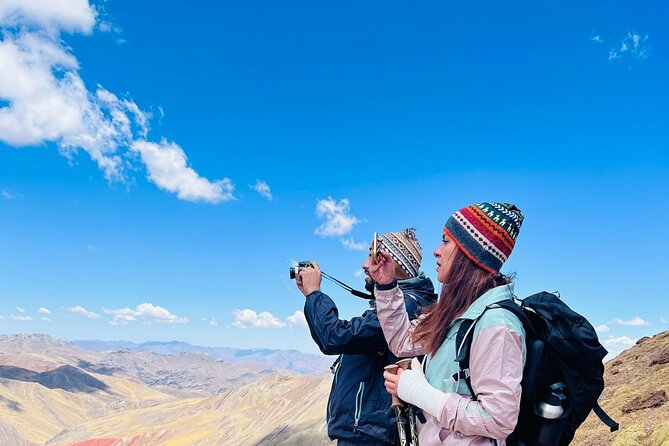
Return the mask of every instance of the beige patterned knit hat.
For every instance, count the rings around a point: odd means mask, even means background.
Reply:
[[[422,258],[422,249],[418,242],[414,228],[408,228],[401,232],[390,232],[382,235],[382,246],[410,277],[418,277]]]

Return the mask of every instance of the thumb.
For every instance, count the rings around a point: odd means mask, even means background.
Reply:
[[[420,371],[421,373],[423,372],[421,363],[420,362],[416,357],[414,357],[411,362],[411,369],[414,370]]]

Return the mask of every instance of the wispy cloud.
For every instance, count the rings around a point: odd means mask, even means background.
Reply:
[[[205,322],[210,326],[214,327],[218,327],[219,325],[218,321],[214,318],[213,317],[211,318],[203,318],[202,320]]]
[[[369,246],[367,243],[363,242],[357,242],[352,238],[354,237],[350,237],[345,239],[341,239],[342,245],[348,249],[362,251],[367,250]]]
[[[604,41],[604,39],[598,34],[594,34],[591,38],[592,41],[599,43],[603,43]]]
[[[101,32],[110,34],[110,35],[114,36],[117,44],[123,44],[127,42],[125,38],[122,37],[122,29],[113,19],[107,12],[105,8],[105,2],[103,1],[97,3],[95,7],[98,18],[98,23],[97,27]]]
[[[626,326],[645,326],[650,325],[649,321],[644,320],[638,316],[635,317],[629,320],[623,320],[619,318],[615,318],[612,320],[608,323],[615,324]]]
[[[21,197],[21,195],[6,188],[2,188],[1,190],[0,188],[0,198],[4,199],[5,200],[14,200]]]
[[[178,324],[184,324],[189,322],[188,318],[175,315],[165,308],[148,303],[141,303],[134,310],[128,307],[117,309],[103,309],[104,313],[112,316],[110,323],[111,325],[127,324],[141,320],[145,324],[161,323]]]
[[[83,316],[91,319],[100,317],[100,315],[94,312],[90,311],[85,308],[81,306],[74,306],[76,307],[71,307],[65,308],[65,310],[71,313]]]
[[[609,50],[608,61],[620,61],[625,59],[630,60],[645,60],[649,55],[651,48],[648,42],[649,38],[648,34],[643,35],[629,30],[626,35],[620,40],[619,44]]]
[[[19,306],[17,306],[16,309],[17,312],[21,313],[25,313],[26,311],[25,309]]]
[[[595,327],[594,327],[596,331],[602,333],[609,332],[610,330],[610,328],[608,326],[604,325],[599,325]]]
[[[602,345],[606,348],[609,353],[606,358],[607,360],[612,358],[616,356],[626,349],[631,347],[635,345],[636,341],[635,339],[632,339],[626,336],[621,336],[615,337],[610,335],[608,338],[602,341]]]
[[[38,311],[39,314],[51,314],[51,312],[48,308],[44,307],[40,307]]]
[[[350,214],[350,203],[348,199],[344,198],[337,202],[329,196],[327,199],[317,200],[316,213],[319,218],[323,220],[322,224],[315,229],[315,234],[328,237],[347,235],[359,221],[356,217]]]
[[[141,168],[140,159],[148,173],[149,181],[185,200],[219,203],[231,200],[234,187],[229,179],[210,181],[200,176],[188,165],[185,153],[177,144],[163,139],[158,143],[147,140],[151,114],[144,111],[130,98],[120,98],[100,85],[93,91],[88,89],[79,75],[79,62],[60,37],[63,32],[91,34],[97,20],[96,10],[85,0],[59,0],[45,1],[3,0],[0,4],[0,26],[3,37],[0,41],[0,99],[10,104],[0,108],[0,141],[16,147],[41,145],[46,142],[54,142],[64,156],[71,158],[80,150],[85,152],[96,162],[109,182],[128,182],[129,173]],[[101,29],[114,29],[111,25],[102,22]]]
[[[287,317],[286,319],[291,326],[305,327],[309,327],[308,326],[304,313],[301,311],[295,311],[292,315]]]
[[[233,312],[235,319],[232,324],[235,327],[244,329],[253,328],[269,328],[276,329],[285,327],[286,324],[270,313],[265,311],[258,313],[256,311],[249,309],[243,309],[241,310],[234,310]]]
[[[11,320],[20,321],[31,321],[35,319],[33,317],[22,314],[16,315],[12,314],[10,317]]]
[[[365,276],[364,270],[361,268],[354,273],[354,277],[356,278],[360,278]]]
[[[258,179],[256,183],[253,185],[249,186],[250,188],[258,193],[265,198],[271,201],[273,197],[271,190],[269,186],[265,181]]]

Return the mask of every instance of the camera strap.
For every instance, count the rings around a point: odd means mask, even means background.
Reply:
[[[369,300],[373,300],[374,296],[369,293],[364,293],[360,291],[354,289],[348,285],[331,276],[327,274],[321,270],[322,276],[326,278],[340,286],[351,293],[354,296]]]

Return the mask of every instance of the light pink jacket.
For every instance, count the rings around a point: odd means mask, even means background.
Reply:
[[[525,359],[525,332],[518,318],[508,311],[498,308],[484,309],[490,305],[513,296],[513,284],[493,288],[477,299],[463,315],[453,323],[442,346],[435,354],[426,356],[424,364],[425,376],[432,387],[451,394],[439,418],[425,413],[426,423],[419,427],[419,446],[454,445],[488,446],[494,444],[504,446],[506,437],[512,432],[517,422],[520,406],[522,373]],[[405,310],[402,291],[396,287],[386,291],[379,290],[375,291],[377,312],[385,337],[392,352],[399,357],[409,357],[424,354],[422,345],[413,343],[410,338],[414,328],[420,319],[409,321]],[[479,319],[475,325],[470,357],[471,383],[478,397],[474,402],[464,380],[455,381],[452,376],[460,370],[456,358],[455,338],[462,319]]]

